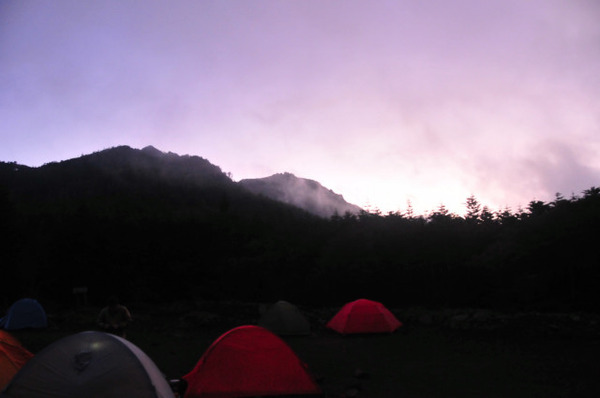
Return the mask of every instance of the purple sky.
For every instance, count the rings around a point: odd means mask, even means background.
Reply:
[[[229,0],[199,1],[107,0],[88,2],[77,0],[42,1],[4,0],[0,1],[0,159],[34,166],[75,157],[122,144],[140,148],[150,144],[161,150],[204,157],[237,180],[287,172],[318,181],[355,204],[386,211],[405,211],[409,200],[418,215],[444,206],[462,215],[466,198],[472,194],[493,210],[524,207],[532,200],[552,201],[557,191],[568,197],[600,183],[600,2],[596,0],[405,0]]]

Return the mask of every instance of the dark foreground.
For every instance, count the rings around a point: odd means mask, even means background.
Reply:
[[[313,335],[301,337],[284,337],[284,339],[308,366],[328,397],[369,397],[376,398],[395,397],[426,398],[446,397],[476,398],[497,397],[600,397],[600,326],[596,317],[574,314],[564,316],[532,314],[520,316],[497,316],[482,312],[405,310],[393,310],[404,325],[397,333],[385,335],[340,336],[324,328],[325,323],[337,309],[305,310],[313,326]],[[179,303],[157,307],[129,305],[135,319],[127,338],[141,348],[157,365],[167,378],[178,378],[189,372],[206,349],[218,336],[236,326],[256,323],[259,317],[259,306],[255,304],[227,303]],[[36,353],[47,345],[69,334],[95,329],[94,319],[100,308],[89,307],[50,315],[52,325],[46,330],[19,331],[14,333],[30,351]]]

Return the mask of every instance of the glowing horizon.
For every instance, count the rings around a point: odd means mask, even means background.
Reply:
[[[473,195],[492,211],[523,208],[532,200],[552,201],[558,192],[568,198],[600,183],[600,27],[600,4],[589,0],[480,1],[464,0],[451,4],[440,0],[422,2],[348,0],[236,1],[183,1],[168,5],[158,1],[146,1],[143,8],[131,3],[111,0],[90,4],[67,0],[56,3],[28,3],[6,0],[0,6],[0,159],[35,167],[120,145],[142,148],[150,144],[163,151],[200,156],[233,175],[234,179],[266,177],[282,171],[317,181],[358,206],[388,211],[406,211],[409,200],[416,215],[434,211],[442,205],[455,214],[464,214],[466,198]]]

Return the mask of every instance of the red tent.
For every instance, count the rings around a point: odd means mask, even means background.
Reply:
[[[33,354],[23,347],[20,342],[6,331],[0,330],[0,390],[4,388],[29,359],[33,358]]]
[[[360,333],[380,333],[393,332],[403,324],[381,303],[365,299],[360,299],[344,305],[340,311],[327,323],[327,327],[343,334]]]
[[[308,394],[322,394],[320,389],[308,372],[307,367],[281,338],[262,327],[246,325],[235,328],[225,333],[212,343],[191,372],[182,377],[189,383],[184,398],[223,398],[257,396]]]

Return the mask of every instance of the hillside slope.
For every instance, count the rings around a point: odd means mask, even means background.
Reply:
[[[251,191],[282,202],[294,205],[316,215],[323,217],[328,218],[334,215],[343,215],[347,213],[356,214],[360,214],[361,208],[345,201],[342,195],[337,194],[331,190],[324,187],[316,181],[297,177],[290,173],[279,173],[266,178],[248,179],[244,179],[239,182],[242,186]]]

